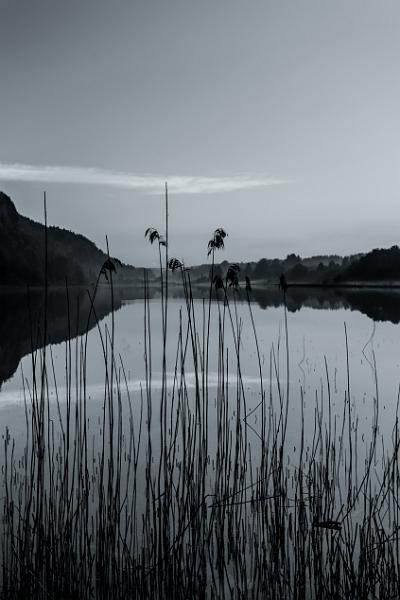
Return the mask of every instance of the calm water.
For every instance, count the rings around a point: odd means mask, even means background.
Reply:
[[[210,335],[210,357],[208,375],[208,403],[195,410],[195,371],[189,348],[185,363],[184,386],[179,367],[179,331],[181,326],[186,341],[186,307],[177,290],[170,290],[167,353],[168,414],[166,430],[167,440],[174,439],[171,478],[177,488],[181,475],[180,466],[188,449],[184,442],[189,430],[193,440],[200,429],[204,406],[208,407],[207,465],[203,488],[207,496],[214,492],[225,457],[233,458],[238,449],[244,504],[242,522],[255,525],[249,495],[266,451],[276,442],[261,440],[262,423],[261,390],[266,391],[265,422],[272,423],[278,444],[282,433],[280,406],[286,406],[286,390],[289,394],[286,443],[281,446],[289,501],[296,495],[299,460],[311,476],[315,455],[324,463],[324,443],[331,435],[338,458],[331,512],[333,518],[343,517],[348,480],[354,492],[364,480],[365,465],[371,455],[371,488],[379,489],[386,450],[390,451],[392,430],[395,424],[400,374],[400,297],[396,292],[349,290],[289,290],[287,301],[289,373],[286,362],[285,310],[278,290],[255,290],[251,306],[240,296],[230,299],[230,312],[225,313],[225,357],[226,392],[221,395],[217,350],[219,316],[223,315],[223,302],[213,302]],[[107,403],[103,399],[108,397],[121,425],[121,482],[127,482],[132,463],[131,444],[133,438],[138,449],[134,496],[138,523],[147,510],[146,481],[157,481],[160,463],[160,402],[162,383],[162,324],[160,300],[155,291],[149,301],[151,332],[151,395],[145,367],[144,302],[138,291],[115,290],[113,313],[108,289],[98,293],[95,308],[98,323],[90,316],[90,303],[84,290],[72,290],[67,304],[64,293],[51,293],[48,304],[48,336],[51,342],[46,354],[49,409],[45,419],[51,435],[48,452],[55,452],[53,465],[62,449],[60,425],[67,413],[67,396],[72,397],[72,416],[71,437],[75,439],[76,428],[81,427],[83,389],[86,389],[87,411],[84,415],[88,462],[93,482],[90,493],[91,508],[97,506],[100,457],[102,452],[107,456],[116,433],[107,434]],[[5,295],[1,297],[3,319],[0,352],[2,359],[0,405],[0,416],[4,443],[0,447],[0,466],[8,446],[7,465],[13,460],[17,470],[32,437],[30,398],[35,368],[30,351],[32,344],[40,349],[43,332],[32,325],[41,322],[42,294],[30,298],[30,312],[23,295]],[[115,339],[114,387],[119,378],[121,393],[107,394],[104,355],[109,359],[112,331]],[[207,304],[201,297],[207,293],[197,289],[194,304],[198,341],[202,345]],[[224,488],[229,497],[237,492],[235,471],[230,468],[224,471]],[[350,508],[352,523],[363,523],[365,517],[362,499]],[[88,322],[86,386],[82,386],[82,355]],[[238,387],[238,366],[232,324],[236,337],[240,333],[240,372],[243,388]],[[251,315],[257,332],[262,372],[261,380]],[[371,454],[371,442],[377,422],[377,451]],[[36,353],[36,372],[39,376],[43,352]],[[300,449],[303,412],[304,416],[304,454]],[[310,495],[309,524],[315,515]],[[383,514],[383,524],[390,536],[390,524]],[[174,506],[181,509],[180,497],[177,493]],[[349,472],[349,447],[354,461]],[[348,386],[350,390],[350,404],[345,402]],[[64,319],[69,305],[70,320]],[[18,491],[19,474],[14,484]]]
[[[306,421],[313,422],[316,402],[324,406],[327,396],[326,360],[333,410],[338,416],[342,414],[347,381],[345,324],[348,339],[351,402],[354,420],[360,437],[370,435],[373,402],[376,395],[376,377],[377,373],[381,435],[389,435],[394,422],[400,377],[400,295],[396,292],[372,290],[315,290],[292,288],[288,294],[288,321],[290,368],[289,376],[290,390],[289,431],[295,434],[299,421],[301,388],[303,392]],[[0,394],[0,409],[3,425],[22,427],[20,418],[24,403],[23,380],[25,380],[25,397],[29,397],[29,387],[32,381],[31,323],[39,318],[42,302],[41,294],[30,298],[31,318],[26,308],[26,295],[2,294],[1,299],[3,319],[0,351],[2,387]],[[72,290],[69,297],[70,319],[67,323],[65,292],[51,293],[49,300],[48,332],[52,343],[48,352],[50,396],[55,398],[56,388],[61,404],[65,399],[66,381],[65,368],[68,346],[64,341],[71,332],[71,357],[79,355],[88,318],[90,303],[85,290]],[[120,372],[123,364],[129,390],[134,407],[145,384],[144,341],[144,304],[138,291],[116,290],[114,301],[115,351]],[[264,389],[276,391],[278,377],[285,390],[287,377],[284,326],[284,310],[278,290],[254,290],[252,308],[261,356]],[[96,314],[100,321],[98,328],[92,319],[88,338],[87,393],[93,408],[100,406],[104,393],[104,361],[101,335],[105,346],[109,347],[112,322],[109,293],[106,288],[100,292],[96,301]],[[239,297],[236,302],[236,313],[232,299],[232,318],[241,328],[240,359],[248,412],[252,411],[260,401],[260,377],[254,335],[247,301]],[[177,290],[172,290],[169,308],[167,359],[168,383],[171,390],[174,382],[180,310],[185,314],[184,301]],[[155,292],[150,302],[152,342],[152,389],[156,398],[161,385],[161,317],[160,300]],[[211,390],[216,387],[218,378],[215,350],[218,329],[217,306],[214,302],[212,314],[209,384]],[[237,367],[230,321],[227,314],[226,319],[229,370],[229,381],[232,385],[236,382]],[[196,290],[195,306],[198,332],[202,335],[203,301],[206,291]],[[194,371],[189,359],[186,365],[186,385],[189,390],[195,383]],[[256,428],[261,411],[257,410],[251,415],[251,422]],[[72,380],[73,385],[79,381],[79,367],[74,366]],[[41,334],[35,330],[34,340],[40,346]]]

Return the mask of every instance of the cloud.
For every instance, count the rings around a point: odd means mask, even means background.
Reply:
[[[239,175],[218,177],[196,176],[185,176],[143,175],[93,168],[87,168],[64,166],[39,166],[14,163],[0,163],[0,181],[7,181],[95,185],[140,190],[152,193],[164,193],[165,182],[168,181],[168,189],[175,194],[220,193],[260,188],[287,183],[287,181],[263,175]]]

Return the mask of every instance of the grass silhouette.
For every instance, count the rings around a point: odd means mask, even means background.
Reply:
[[[162,388],[154,386],[154,302],[150,302],[149,283],[144,274],[143,329],[145,382],[137,396],[132,396],[123,362],[115,349],[115,322],[103,329],[97,321],[98,343],[102,350],[104,389],[98,421],[91,422],[87,377],[90,348],[87,336],[72,338],[73,322],[65,346],[65,391],[58,388],[51,347],[32,352],[32,381],[24,381],[26,439],[21,457],[11,431],[6,427],[4,438],[2,541],[1,546],[1,598],[104,599],[149,598],[232,598],[242,599],[399,598],[399,537],[400,519],[398,458],[400,442],[397,412],[391,439],[378,449],[379,395],[376,367],[371,436],[362,462],[355,418],[350,408],[350,365],[346,334],[347,385],[341,419],[332,418],[331,384],[327,360],[320,396],[316,396],[313,424],[305,424],[303,386],[298,392],[299,420],[296,460],[288,462],[287,426],[289,409],[290,356],[286,303],[284,309],[285,336],[284,377],[280,368],[279,347],[272,346],[268,357],[269,384],[265,385],[259,344],[251,303],[251,282],[246,278],[245,287],[248,313],[252,325],[260,388],[260,402],[250,409],[241,360],[248,348],[243,341],[243,323],[237,307],[236,289],[241,285],[239,265],[229,265],[225,276],[214,279],[215,251],[224,248],[226,232],[219,227],[206,248],[211,257],[209,294],[200,306],[194,302],[190,272],[178,259],[168,257],[168,232],[164,238],[153,228],[145,233],[151,243],[158,242],[161,292]],[[185,300],[175,323],[168,312],[168,270],[179,271]],[[108,258],[99,275],[105,275],[112,302],[114,261]],[[217,364],[217,385],[210,385],[210,364]],[[96,291],[91,294],[91,313],[96,316]],[[169,339],[174,343],[175,355],[169,355]],[[50,387],[56,389],[55,404],[50,397]],[[194,373],[193,385],[189,387],[189,373]]]

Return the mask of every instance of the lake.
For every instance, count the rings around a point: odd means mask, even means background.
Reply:
[[[396,406],[400,377],[400,290],[291,288],[287,294],[290,367],[291,412],[297,415],[300,389],[313,406],[322,384],[326,385],[326,364],[331,382],[332,404],[341,408],[347,384],[345,324],[348,341],[351,397],[355,412],[360,413],[360,428],[368,421],[372,398],[375,394],[375,359],[381,403],[381,427],[391,427]],[[0,411],[22,401],[22,372],[27,381],[32,380],[32,359],[30,353],[32,344],[42,347],[41,334],[35,324],[40,317],[43,296],[37,291],[37,297],[30,298],[32,315],[29,319],[26,294],[2,294],[0,302],[3,317],[0,348],[2,389],[0,395]],[[129,389],[137,394],[145,384],[144,339],[144,304],[141,290],[122,288],[115,291],[115,352],[124,367]],[[48,335],[51,342],[53,367],[59,391],[65,389],[65,344],[69,328],[73,349],[84,339],[90,305],[86,290],[69,291],[70,324],[65,316],[67,307],[65,290],[51,292],[49,303]],[[284,319],[282,295],[276,288],[254,290],[250,301],[259,345],[264,387],[268,388],[271,372],[271,351],[275,349],[278,370],[286,382]],[[255,403],[261,387],[257,351],[248,303],[244,295],[237,298],[235,318],[241,322],[241,342],[240,347],[241,375],[246,388]],[[102,399],[104,388],[104,358],[93,314],[89,326],[86,383],[88,393],[94,402]],[[152,388],[161,389],[162,354],[160,297],[154,289],[149,305],[152,337]],[[179,321],[179,311],[186,311],[179,289],[173,288],[169,302],[167,361],[168,381],[172,387],[175,371]],[[108,291],[103,289],[96,299],[96,313],[101,330],[111,330],[111,302]],[[207,290],[194,290],[194,305],[198,326],[202,331],[203,297],[208,301]],[[236,377],[236,362],[231,324],[226,326],[231,355],[229,361],[232,380]],[[211,325],[211,356],[218,326],[215,303]],[[209,385],[217,385],[217,363],[210,362]],[[193,371],[186,370],[186,384],[193,387]],[[273,368],[273,379],[277,379]],[[250,403],[249,410],[255,407]]]
[[[210,597],[320,597],[322,588],[337,577],[349,587],[349,564],[361,569],[363,585],[371,584],[371,566],[382,552],[380,573],[398,560],[389,543],[399,524],[397,484],[384,484],[396,475],[398,440],[397,411],[400,377],[400,294],[395,290],[289,288],[285,298],[277,288],[255,289],[248,299],[245,292],[221,294],[210,303],[207,290],[193,288],[190,298],[176,286],[170,288],[166,336],[164,343],[162,300],[158,289],[150,289],[144,301],[142,290],[101,287],[93,305],[85,289],[53,290],[48,295],[46,324],[43,319],[43,292],[1,294],[2,319],[0,412],[4,443],[1,453],[7,498],[18,498],[18,515],[25,514],[26,499],[39,493],[32,516],[27,516],[35,540],[42,540],[41,518],[51,539],[70,544],[69,553],[80,558],[71,566],[79,593],[84,594],[83,585],[101,571],[99,590],[108,590],[115,576],[128,590],[143,588],[150,597],[160,596],[172,567],[187,592],[198,596],[202,584]],[[12,572],[16,537],[27,560],[27,540],[20,520],[6,509],[6,562]],[[188,560],[197,574],[188,581]],[[381,535],[389,555],[376,542]],[[397,580],[388,578],[385,593]],[[44,351],[43,339],[52,342]]]

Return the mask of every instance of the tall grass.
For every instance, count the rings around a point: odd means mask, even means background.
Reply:
[[[116,352],[114,317],[109,328],[96,324],[104,369],[104,391],[98,418],[93,420],[88,389],[88,362],[90,347],[87,335],[74,337],[74,325],[69,318],[65,347],[64,388],[59,386],[51,348],[32,351],[32,381],[24,380],[26,436],[22,453],[8,426],[4,432],[3,499],[1,550],[1,598],[99,598],[236,598],[307,599],[334,598],[399,598],[399,425],[397,415],[391,439],[378,449],[379,393],[376,365],[371,439],[363,450],[357,436],[356,417],[351,408],[351,376],[346,337],[345,358],[347,381],[341,418],[332,415],[330,366],[325,359],[324,381],[316,392],[313,425],[305,423],[303,386],[289,390],[290,347],[285,304],[283,369],[280,344],[271,346],[267,368],[270,382],[265,383],[258,337],[252,311],[250,285],[246,294],[260,383],[259,401],[250,407],[242,365],[243,327],[231,276],[218,282],[211,280],[209,294],[200,311],[193,298],[190,271],[166,255],[163,263],[159,244],[161,290],[162,390],[154,386],[154,304],[149,297],[149,282],[144,275],[143,328],[145,382],[139,393],[132,393],[122,359]],[[180,270],[184,300],[176,321],[168,308],[168,267]],[[293,452],[288,449],[289,394],[298,407],[299,429]],[[105,264],[111,301],[113,297],[113,270],[110,257]],[[210,385],[210,364],[217,364],[217,386]],[[91,315],[96,315],[96,289],[91,295]],[[175,353],[169,354],[171,335]],[[194,373],[194,384],[189,384],[189,373]]]

